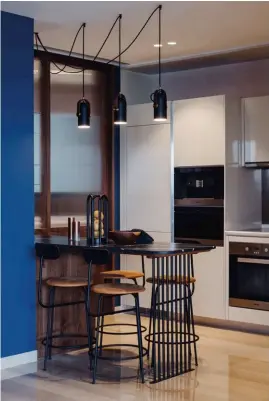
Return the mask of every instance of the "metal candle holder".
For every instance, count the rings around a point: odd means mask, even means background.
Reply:
[[[88,245],[102,244],[108,243],[108,199],[106,195],[95,195],[89,194],[87,198],[86,211],[86,229],[87,241]],[[98,233],[99,233],[98,237],[94,236],[94,220],[94,212],[98,210],[98,223],[99,221],[98,229]],[[102,236],[102,228],[101,224],[103,222],[103,227],[104,233]],[[101,217],[103,213],[103,220]]]

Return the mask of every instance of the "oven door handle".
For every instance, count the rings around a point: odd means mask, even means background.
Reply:
[[[246,258],[242,258],[240,257],[236,260],[240,263],[256,264],[260,264],[269,265],[269,259],[258,259]]]

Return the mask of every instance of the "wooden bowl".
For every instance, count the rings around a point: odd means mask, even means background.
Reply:
[[[140,232],[122,231],[110,231],[108,237],[116,243],[114,244],[121,245],[131,245],[136,243],[137,238],[140,234]]]

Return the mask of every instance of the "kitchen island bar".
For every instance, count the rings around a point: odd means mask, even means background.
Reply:
[[[190,286],[194,268],[192,254],[213,250],[213,246],[194,244],[155,243],[144,245],[118,245],[111,243],[102,245],[88,246],[86,240],[82,239],[78,242],[71,241],[66,237],[58,237],[54,236],[46,238],[37,236],[35,241],[44,245],[57,245],[61,251],[63,262],[59,263],[60,269],[54,271],[54,276],[63,275],[63,266],[66,265],[66,275],[77,275],[87,277],[87,267],[82,260],[83,249],[106,249],[112,254],[119,254],[138,255],[152,259],[152,286],[155,292],[152,307],[152,328],[148,340],[150,344],[151,371],[149,373],[149,380],[154,383],[188,372],[193,369],[192,358],[192,346],[196,339],[191,327],[191,317],[193,313],[190,301],[191,293]],[[70,323],[78,334],[84,333],[86,328],[81,321],[86,318],[84,312],[80,315],[78,311],[70,310],[69,318],[74,319]],[[93,284],[101,282],[100,272],[110,266],[93,266]],[[63,330],[64,318],[59,316],[60,326]],[[95,310],[95,303],[91,298],[91,310]],[[43,334],[39,330],[39,337]],[[179,281],[179,277],[184,279]],[[38,315],[39,325],[40,320]]]

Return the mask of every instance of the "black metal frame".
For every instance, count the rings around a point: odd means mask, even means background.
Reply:
[[[194,345],[195,364],[198,365],[196,342],[200,339],[195,333],[193,314],[192,297],[194,292],[195,284],[190,282],[190,277],[194,276],[193,259],[193,254],[184,254],[175,256],[154,258],[152,260],[152,293],[149,334],[145,338],[148,342],[148,353],[150,353],[150,344],[152,344],[151,350],[152,360],[151,364],[153,372],[152,383],[155,383],[183,374],[192,370],[192,361],[191,345]],[[186,280],[180,284],[175,281],[169,281],[169,277],[176,277],[182,276]],[[164,305],[170,305],[174,305],[172,312],[164,311]]]
[[[105,195],[97,195],[89,194],[87,198],[86,205],[86,220],[87,218],[86,226],[86,230],[87,244],[90,245],[105,243],[104,244],[108,243],[108,225],[109,221],[108,216],[108,197]],[[99,233],[99,237],[97,238],[94,237],[94,211],[96,210],[98,211],[99,219],[99,228],[98,226]],[[101,212],[104,216],[104,236],[101,235]],[[98,207],[95,206],[96,200]]]

